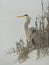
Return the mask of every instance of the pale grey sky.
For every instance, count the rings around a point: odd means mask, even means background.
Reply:
[[[15,45],[15,42],[21,38],[23,39],[27,39],[25,37],[24,26],[25,21],[24,23],[25,19],[17,19],[16,16],[21,15],[27,14],[33,18],[32,22],[31,22],[30,26],[34,26],[35,17],[41,14],[41,0],[0,0],[0,61],[1,61],[0,65],[4,65],[2,64],[6,65],[12,65],[9,61],[10,57],[5,57],[5,60],[4,58],[4,54],[2,54],[7,48]],[[45,0],[44,0],[45,2],[47,1]],[[7,59],[7,60],[6,61],[6,59]],[[12,60],[12,59],[11,58],[11,60]],[[4,63],[2,63],[2,62],[3,62]]]

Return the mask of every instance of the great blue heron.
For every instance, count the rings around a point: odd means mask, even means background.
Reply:
[[[27,25],[29,25],[31,21],[31,17],[28,15],[26,14],[22,16],[17,16],[17,18],[24,18],[25,16],[26,20],[26,23],[25,21],[24,27],[27,39],[29,41],[32,43],[32,41],[34,46],[35,42],[33,38],[33,35],[32,34],[36,32],[36,29],[33,27],[29,28],[29,26]]]

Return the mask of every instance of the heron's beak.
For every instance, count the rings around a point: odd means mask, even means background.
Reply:
[[[26,16],[15,16],[18,18],[24,18]]]

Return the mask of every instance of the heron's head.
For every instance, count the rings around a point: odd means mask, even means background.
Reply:
[[[15,16],[18,18],[26,18],[27,21],[31,19],[32,18],[28,15],[26,14],[22,16]]]

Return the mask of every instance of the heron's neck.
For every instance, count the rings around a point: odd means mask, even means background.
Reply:
[[[29,28],[29,26],[28,26],[30,23],[30,19],[29,21],[27,20],[24,25],[25,30],[27,31]]]

